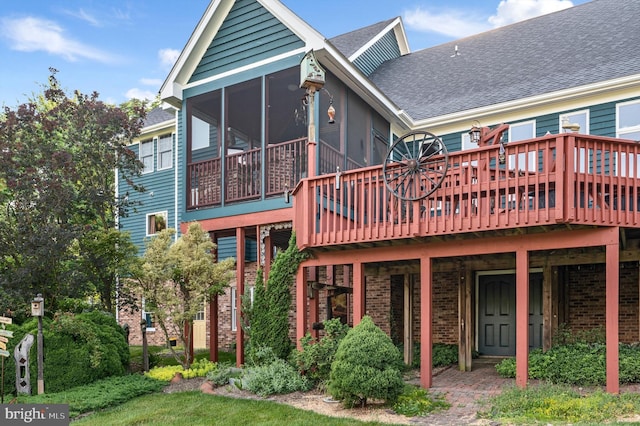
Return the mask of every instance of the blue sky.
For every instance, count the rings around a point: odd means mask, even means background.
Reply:
[[[181,2],[160,0],[26,0],[20,2],[4,0],[0,12],[0,105],[13,108],[41,90],[41,86],[47,79],[50,66],[58,70],[58,78],[64,88],[89,94],[97,90],[102,100],[118,104],[132,97],[154,97],[210,1],[208,0],[186,0]],[[583,3],[587,0],[377,0],[283,0],[283,3],[327,38],[400,15],[403,19],[411,50],[417,50],[546,13]]]

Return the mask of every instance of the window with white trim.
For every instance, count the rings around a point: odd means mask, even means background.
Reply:
[[[166,211],[162,212],[147,214],[146,219],[146,235],[149,236],[153,235],[167,228],[167,217],[168,215]]]
[[[157,140],[158,160],[157,170],[168,169],[172,167],[173,163],[173,134],[160,136]]]
[[[536,121],[534,120],[513,124],[509,126],[509,143],[535,138],[536,126]],[[517,160],[515,155],[510,155],[508,159],[508,167],[512,169],[536,171],[537,167],[537,158],[534,151],[527,154],[523,153],[518,155]]]
[[[231,290],[231,331],[237,331],[237,294],[236,287],[232,287]],[[251,306],[253,305],[254,299],[254,287],[252,286],[245,289],[245,294],[249,294]]]
[[[570,133],[573,131],[568,128],[562,128],[568,125],[573,125],[577,124],[580,129],[575,131],[582,134],[589,134],[589,110],[583,110],[559,115],[559,125],[560,133]]]
[[[152,138],[151,140],[145,141],[140,142],[139,158],[142,163],[144,167],[142,173],[146,173],[153,172],[154,170],[153,157],[154,159],[154,141]]]
[[[155,331],[155,324],[152,311],[150,311],[151,308],[149,307],[144,298],[142,300],[142,319],[146,321],[146,331]]]
[[[640,100],[633,101],[622,103],[616,105],[616,137],[626,139],[636,140],[636,141],[640,140]]]

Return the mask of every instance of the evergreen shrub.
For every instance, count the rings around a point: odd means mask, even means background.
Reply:
[[[382,400],[389,403],[394,403],[403,391],[404,385],[401,371],[403,367],[403,361],[402,356],[389,337],[380,328],[375,325],[369,316],[365,316],[358,325],[349,331],[339,344],[331,369],[328,390],[335,399],[341,400],[344,406],[349,408],[358,405],[365,405],[368,399]]]

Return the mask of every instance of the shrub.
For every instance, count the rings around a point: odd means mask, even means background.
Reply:
[[[370,317],[365,316],[357,326],[349,331],[340,343],[330,372],[329,391],[334,398],[341,400],[346,407],[353,407],[359,404],[364,405],[369,398],[379,399],[392,403],[396,401],[404,388],[401,370],[403,365],[401,354],[386,334],[374,324]]]
[[[261,396],[266,396],[274,394],[284,394],[299,391],[305,391],[311,389],[311,382],[305,377],[301,376],[295,368],[282,359],[277,359],[270,364],[251,367],[246,371],[246,389]]]
[[[411,385],[406,385],[403,393],[399,396],[397,401],[393,406],[393,410],[399,414],[412,417],[417,416],[423,416],[437,410],[449,409],[450,405],[445,399],[443,395],[430,395],[427,390]]]
[[[217,386],[223,386],[229,383],[229,378],[239,378],[242,374],[242,370],[233,366],[233,364],[229,363],[221,363],[223,364],[218,364],[217,368],[207,373],[206,376],[207,380],[211,382]]]
[[[302,350],[294,352],[293,357],[293,362],[298,368],[301,374],[307,377],[315,383],[325,381],[329,379],[332,364],[339,344],[342,339],[347,333],[349,329],[348,325],[341,323],[339,318],[323,321],[325,335],[317,341],[308,334],[301,339],[301,344]]]
[[[249,353],[247,357],[247,364],[253,366],[266,365],[270,364],[275,361],[278,357],[275,352],[271,347],[267,346],[258,346],[253,348]]]
[[[177,372],[181,373],[183,378],[188,379],[198,377],[205,377],[210,372],[215,370],[217,366],[216,363],[203,359],[195,360],[190,366],[190,368],[185,370],[182,365],[173,365],[161,367],[156,367],[145,373],[146,376],[164,382],[169,382],[174,377]]]
[[[103,379],[92,383],[56,393],[49,393],[33,396],[22,396],[18,398],[19,403],[38,404],[68,404],[70,416],[75,417],[80,414],[118,405],[139,396],[159,391],[165,384],[141,375],[128,375]]]
[[[575,343],[563,346],[556,346],[545,352],[540,349],[532,350],[529,355],[529,378],[545,380],[555,383],[573,384],[581,386],[602,385],[606,384],[606,346],[602,344]],[[619,374],[621,383],[640,383],[640,348],[636,345],[623,345],[619,348]],[[514,378],[516,373],[516,363],[514,358],[507,358],[496,365],[496,370],[503,377]]]

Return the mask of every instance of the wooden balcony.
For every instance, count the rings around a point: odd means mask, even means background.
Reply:
[[[187,165],[187,209],[196,209],[206,207],[221,206],[222,202],[231,203],[254,200],[258,200],[264,197],[282,196],[285,190],[292,190],[302,177],[306,175],[306,139],[299,139],[282,143],[268,145],[263,155],[262,148],[257,148],[227,155],[224,159],[224,168],[220,157],[192,163]]]
[[[294,226],[299,247],[321,247],[354,244],[373,245],[394,240],[442,237],[455,234],[492,232],[508,230],[528,232],[527,228],[562,226],[613,226],[640,228],[640,145],[632,141],[575,134],[560,134],[505,145],[504,162],[500,161],[499,146],[489,146],[461,152],[449,153],[444,181],[428,197],[415,201],[404,201],[395,196],[386,186],[381,166],[366,168],[304,179],[294,193]],[[417,185],[428,187],[427,179]]]

